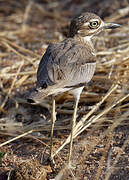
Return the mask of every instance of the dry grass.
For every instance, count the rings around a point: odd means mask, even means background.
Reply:
[[[64,168],[68,150],[66,145],[69,143],[70,137],[68,136],[70,127],[69,124],[73,110],[73,97],[66,93],[56,97],[57,107],[56,106],[57,116],[57,120],[55,126],[56,133],[55,138],[55,158],[57,166],[55,169],[51,169],[46,163],[44,157],[40,157],[40,161],[36,158],[41,154],[47,156],[49,149],[49,136],[51,117],[50,119],[51,103],[50,97],[46,98],[40,105],[34,106],[30,106],[25,99],[27,92],[33,88],[36,80],[36,71],[41,57],[47,47],[48,43],[60,41],[64,38],[67,31],[69,17],[75,13],[71,9],[76,7],[78,11],[85,10],[89,3],[89,7],[95,8],[96,5],[89,2],[80,4],[71,2],[70,6],[67,1],[65,2],[46,3],[41,5],[33,1],[26,1],[23,3],[14,1],[15,6],[13,9],[11,3],[6,4],[9,15],[6,10],[1,13],[0,24],[1,29],[0,32],[0,131],[1,137],[0,152],[6,152],[6,156],[2,159],[2,169],[0,173],[4,173],[9,177],[11,175],[4,172],[16,172],[12,175],[16,179],[44,179],[56,176],[56,179],[94,179],[98,180],[101,179],[121,179],[122,168],[128,170],[129,165],[128,158],[128,150],[129,138],[127,130],[129,126],[128,120],[129,114],[129,90],[128,86],[129,82],[129,31],[128,33],[129,26],[128,22],[129,18],[129,7],[125,0],[125,5],[121,5],[120,1],[116,1],[119,5],[112,14],[109,12],[108,16],[105,15],[105,21],[114,22],[122,24],[121,28],[111,31],[107,31],[102,33],[93,40],[97,51],[97,67],[95,75],[92,82],[82,93],[78,111],[78,120],[74,132],[75,142],[72,162],[76,169],[72,170],[67,167]],[[25,150],[21,150],[22,145],[19,141],[25,142]],[[124,159],[128,160],[126,164],[118,166]],[[124,175],[125,180],[129,178],[126,171]],[[104,10],[99,12],[103,16]],[[5,8],[4,1],[1,7]],[[16,146],[14,148],[16,139],[20,140],[16,142]],[[36,141],[40,145],[37,147]],[[69,7],[66,11],[65,6]],[[56,5],[58,7],[55,12]],[[22,140],[18,138],[24,137]],[[35,169],[36,165],[39,169]],[[101,5],[98,2],[98,7]],[[18,152],[21,151],[21,156]],[[12,138],[8,140],[7,137]]]

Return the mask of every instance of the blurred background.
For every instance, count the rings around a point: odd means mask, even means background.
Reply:
[[[90,180],[94,179],[99,180],[129,180],[129,130],[129,101],[129,32],[129,0],[72,0],[10,0],[0,0],[0,143],[6,142],[11,138],[33,129],[34,132],[5,146],[0,145],[0,180],[12,179],[19,180],[38,180],[51,179],[57,177],[60,179],[71,179]],[[80,136],[76,136],[74,145],[73,162],[76,168],[72,170],[66,169],[62,169],[67,157],[68,147],[63,148],[55,158],[57,166],[53,168],[45,161],[49,153],[51,115],[51,97],[46,98],[41,104],[35,105],[31,105],[26,102],[27,95],[32,91],[35,86],[36,80],[36,74],[39,62],[49,43],[56,43],[68,37],[70,20],[75,16],[87,11],[95,13],[107,22],[115,22],[121,24],[121,28],[102,32],[92,40],[96,49],[97,55],[97,67],[95,75],[91,83],[83,91],[79,105],[78,112],[78,122],[85,119],[85,122],[81,128],[76,131]],[[55,152],[70,134],[70,122],[73,111],[73,97],[67,93],[56,96],[56,104],[57,120],[55,125],[54,142]]]

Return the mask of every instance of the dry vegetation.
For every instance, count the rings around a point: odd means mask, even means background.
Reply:
[[[62,179],[106,180],[129,180],[129,120],[129,46],[129,4],[128,0],[105,0],[101,1],[97,0],[90,1],[78,0],[74,1],[70,0],[62,1],[39,0],[35,1],[19,0],[6,1],[0,0],[0,144],[0,180],[42,180],[56,178],[57,180]],[[57,96],[56,101],[57,120],[55,125],[54,140],[55,160],[56,166],[52,168],[47,161],[48,154],[49,154],[51,111],[51,97],[46,98],[43,103],[35,106],[27,104],[25,98],[35,85],[37,67],[41,57],[47,47],[48,43],[60,41],[64,39],[68,31],[68,27],[71,17],[84,11],[88,11],[97,12],[105,21],[114,22],[122,24],[121,28],[115,30],[103,32],[93,40],[97,51],[97,67],[95,75],[92,82],[86,87],[81,96],[78,111],[78,121],[74,133],[75,140],[72,161],[74,169],[70,169],[65,166],[68,150],[70,122],[73,109],[73,97],[66,93],[61,95]]]

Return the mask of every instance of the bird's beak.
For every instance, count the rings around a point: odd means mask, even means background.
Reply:
[[[104,24],[103,28],[106,29],[113,29],[121,27],[121,25],[120,24],[112,23],[104,23]]]

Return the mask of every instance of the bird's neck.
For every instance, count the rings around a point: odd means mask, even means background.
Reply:
[[[92,43],[91,38],[93,37],[91,36],[84,36],[86,37],[81,37],[82,41],[85,43]]]
[[[86,36],[84,37],[77,35],[75,36],[74,37],[75,40],[80,42],[84,44],[84,45],[89,47],[94,53],[95,51],[93,44],[91,40],[92,36]]]
[[[86,44],[91,44],[93,47],[92,41],[91,40],[92,36],[87,36],[83,37],[78,35],[75,35],[74,38],[76,40]]]

